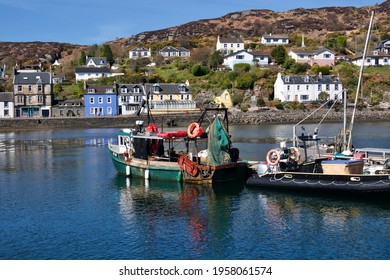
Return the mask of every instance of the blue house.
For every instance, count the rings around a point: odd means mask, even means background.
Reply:
[[[85,85],[84,96],[85,112],[85,116],[114,116],[118,115],[118,102],[116,85],[90,85]]]

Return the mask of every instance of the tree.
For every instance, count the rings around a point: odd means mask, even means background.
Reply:
[[[223,62],[223,56],[221,52],[219,51],[214,51],[209,58],[208,63],[208,64],[211,69],[215,69],[219,67]]]
[[[108,44],[104,44],[102,48],[102,49],[101,53],[103,57],[106,57],[107,61],[110,65],[111,66],[113,65],[115,61],[113,55],[111,48]]]
[[[286,59],[287,55],[287,52],[285,48],[281,45],[274,47],[271,52],[271,57],[276,63],[280,65],[284,63]]]
[[[83,50],[80,55],[80,57],[78,63],[80,65],[85,65],[86,63],[86,54]]]

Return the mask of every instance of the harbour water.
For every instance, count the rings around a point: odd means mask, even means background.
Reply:
[[[118,129],[74,129],[70,130],[49,130],[0,132],[0,259],[32,260],[37,259],[132,259],[178,259],[182,260],[223,259],[260,259],[279,260],[334,259],[343,260],[368,259],[377,260],[390,258],[390,202],[289,192],[281,192],[247,187],[242,183],[205,187],[168,182],[160,182],[126,178],[117,174],[107,152],[107,142],[116,135]],[[290,139],[292,134],[291,125],[260,125],[256,126],[231,126],[231,133],[242,158],[250,160],[263,160],[268,150],[277,146],[280,140]],[[355,125],[354,134],[354,147],[390,148],[390,122],[367,123]],[[320,135],[330,136],[337,134],[340,124],[323,124],[320,129]],[[310,126],[305,126],[305,132],[313,130]]]

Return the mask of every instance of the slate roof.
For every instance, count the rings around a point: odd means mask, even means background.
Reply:
[[[175,51],[180,52],[189,52],[189,50],[183,47],[175,47],[171,46],[167,46],[160,50],[160,53],[163,52],[171,52]]]
[[[84,90],[84,94],[115,94],[117,93],[116,86],[106,85],[94,85],[88,84],[90,85],[86,85],[86,89]],[[90,89],[94,89],[96,91],[92,93],[87,91]],[[112,88],[112,92],[108,92],[106,91],[107,89],[111,90]]]
[[[107,64],[107,60],[106,57],[89,57],[86,59],[86,63],[87,65],[90,60],[92,60],[93,61],[95,65],[103,65]]]
[[[19,72],[14,75],[14,80],[13,84],[21,84],[19,85],[26,84],[51,84],[51,73],[47,72]]]
[[[278,38],[287,39],[290,37],[287,35],[280,34],[282,35],[274,34],[276,35],[272,34],[266,34],[268,35],[263,35],[263,38],[267,39]]]
[[[317,55],[321,53],[326,52],[326,51],[331,53],[333,54],[335,53],[326,48],[320,48],[322,49],[314,50],[291,50],[289,51],[293,52],[297,54],[310,55]]]
[[[14,99],[13,92],[0,92],[0,102],[14,102]]]
[[[244,52],[252,55],[256,57],[261,56],[267,56],[268,58],[269,54],[264,53],[260,52],[255,52],[244,50],[240,50],[238,51],[237,51],[233,53],[231,53],[225,56],[225,58],[231,57]]]
[[[224,37],[226,38],[220,37],[219,40],[220,43],[243,43],[243,40],[240,38],[234,38]]]
[[[138,95],[136,94],[143,95],[144,95],[143,88],[141,84],[118,84],[118,93],[121,95],[126,95],[133,94]],[[127,88],[127,93],[122,93],[121,90],[123,88]],[[134,90],[135,87],[137,87],[139,88],[139,92],[135,93]]]
[[[185,87],[185,91],[184,94],[191,94],[191,90],[190,89],[186,84],[182,83],[165,83],[157,84],[159,83],[154,84],[150,83],[151,84],[145,84],[145,87],[146,93],[153,93],[157,94],[154,92],[154,87],[157,86],[159,87],[159,92],[158,94],[182,94],[181,90],[180,92],[180,87],[184,86]]]
[[[292,76],[284,75],[286,76],[282,76],[282,81],[283,79],[284,84],[288,85],[295,84],[341,84],[341,81],[340,81],[338,76],[328,75],[318,75],[312,76],[314,75],[296,76]]]
[[[130,50],[131,52],[138,51],[149,51],[147,48],[143,47],[136,47]]]
[[[110,73],[110,69],[106,67],[97,68],[93,67],[79,67],[75,69],[75,73],[77,74],[78,73]]]

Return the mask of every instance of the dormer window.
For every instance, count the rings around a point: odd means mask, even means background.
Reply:
[[[139,86],[138,88],[137,86],[133,88],[133,92],[135,93],[139,93],[140,91]]]
[[[373,55],[378,55],[379,54],[377,50],[374,50],[373,53]]]
[[[287,74],[285,77],[285,82],[289,82],[290,80],[290,78]]]
[[[308,83],[310,79],[309,76],[310,75],[306,75],[304,78],[304,80],[307,84]]]
[[[184,85],[181,85],[180,87],[179,85],[179,89],[180,93],[185,93],[186,91],[186,87]]]
[[[153,88],[153,92],[155,93],[159,93],[160,91],[160,87],[158,85],[154,85]]]
[[[113,93],[113,89],[111,88],[106,88],[106,93]]]
[[[89,88],[88,91],[88,93],[95,93],[95,89],[91,88]]]
[[[128,91],[129,90],[125,87],[122,87],[121,89],[121,93],[127,93]]]

